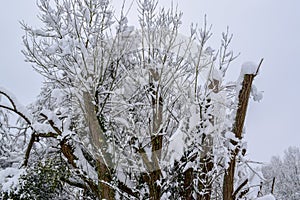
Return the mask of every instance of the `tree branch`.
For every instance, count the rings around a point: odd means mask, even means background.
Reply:
[[[35,132],[33,132],[30,139],[29,143],[26,150],[24,161],[22,165],[23,166],[27,166],[29,157],[30,155],[31,150],[35,141],[36,135],[35,137]]]
[[[21,117],[29,124],[31,129],[32,129],[31,125],[32,123],[23,113],[19,112],[16,108],[12,108],[4,105],[0,105],[0,108],[3,108],[7,110],[11,111],[15,113]]]
[[[233,199],[236,199],[236,196],[243,187],[248,183],[248,179],[247,179],[243,182],[242,183],[238,188],[237,188],[233,194]]]

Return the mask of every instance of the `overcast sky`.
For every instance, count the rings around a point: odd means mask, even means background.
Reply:
[[[205,14],[207,14],[208,23],[213,25],[213,37],[211,42],[212,48],[218,48],[221,34],[228,25],[234,36],[232,48],[236,53],[241,52],[241,56],[232,64],[230,71],[232,79],[236,79],[239,73],[241,64],[246,61],[260,62],[261,57],[265,59],[259,75],[254,82],[257,88],[264,91],[264,99],[259,103],[250,101],[246,122],[246,138],[248,142],[248,156],[252,159],[258,161],[268,161],[272,155],[281,155],[288,146],[300,146],[299,121],[300,105],[300,89],[299,78],[300,68],[299,64],[300,50],[300,0],[294,0],[225,0],[174,0],[174,3],[179,5],[179,9],[184,12],[182,32],[186,34],[191,22],[202,24]],[[24,58],[21,53],[23,32],[19,23],[20,19],[30,24],[38,26],[36,0],[28,0],[24,1],[1,1],[0,12],[0,85],[10,90],[25,104],[31,103],[38,93],[43,79],[33,71],[29,64],[24,62]],[[169,7],[171,0],[160,0],[159,4]],[[137,21],[134,17],[136,12],[132,10],[129,17],[133,24]],[[122,0],[114,0],[114,4],[120,4]]]

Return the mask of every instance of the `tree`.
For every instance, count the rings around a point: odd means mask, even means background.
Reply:
[[[129,26],[123,9],[120,18],[114,22],[114,12],[108,0],[69,0],[61,1],[40,0],[38,5],[41,13],[40,18],[45,26],[37,30],[22,22],[26,34],[23,38],[26,61],[32,63],[35,70],[46,78],[40,96],[29,108],[24,108],[6,89],[0,89],[0,94],[8,100],[0,105],[4,112],[11,112],[19,115],[22,120],[20,131],[11,131],[29,139],[24,141],[23,152],[25,156],[23,167],[28,168],[42,158],[46,164],[41,166],[48,168],[55,161],[59,160],[58,167],[66,171],[67,176],[58,176],[58,185],[85,198],[114,199],[214,199],[236,199],[245,196],[247,192],[241,193],[242,188],[247,186],[247,173],[234,174],[242,171],[245,152],[242,130],[252,83],[261,64],[244,65],[239,81],[232,83],[225,83],[224,79],[229,66],[236,57],[229,48],[232,37],[228,32],[222,34],[222,43],[219,51],[215,51],[206,44],[211,36],[211,28],[205,23],[202,29],[192,26],[190,36],[186,37],[179,34],[182,13],[173,10],[157,10],[157,0],[139,0],[139,29]],[[24,175],[30,177],[28,172]]]
[[[268,181],[265,186],[265,190],[273,191],[274,196],[278,199],[284,199],[295,200],[300,198],[299,189],[300,191],[300,149],[297,147],[289,147],[285,152],[283,158],[276,156],[272,157],[270,163],[264,166],[262,170],[264,176]],[[274,177],[275,183],[272,190],[272,183]]]

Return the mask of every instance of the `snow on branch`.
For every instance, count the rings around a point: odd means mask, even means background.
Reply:
[[[2,108],[11,111],[15,113],[25,120],[26,122],[34,132],[39,133],[39,136],[42,137],[42,134],[46,134],[56,132],[56,135],[61,133],[61,131],[59,131],[59,125],[56,129],[54,126],[51,126],[51,122],[54,117],[54,116],[50,119],[48,120],[50,124],[40,123],[35,121],[34,118],[27,108],[19,102],[15,96],[10,92],[4,88],[0,87],[0,94],[6,97],[11,105],[7,105],[3,104],[0,100],[0,108]],[[42,116],[46,116],[42,113],[41,114]]]
[[[17,114],[24,119],[27,123],[31,125],[32,119],[33,121],[33,116],[30,114],[26,108],[26,107],[19,103],[19,102],[15,96],[10,92],[4,88],[0,87],[0,95],[1,95],[5,96],[8,100],[12,107],[6,106],[7,105],[0,104],[0,108],[3,108],[11,111]],[[1,100],[0,102],[1,103]]]
[[[4,88],[0,87],[0,94],[6,97],[10,104],[11,105],[4,105],[0,100],[0,108],[2,108],[14,112],[26,121],[30,127],[32,131],[31,137],[28,144],[25,154],[24,163],[23,161],[23,166],[27,166],[31,150],[34,144],[38,139],[40,137],[48,137],[59,138],[56,136],[65,136],[61,140],[60,145],[62,149],[63,153],[66,157],[68,159],[69,163],[75,166],[74,160],[78,159],[74,155],[74,151],[72,147],[67,143],[66,137],[72,133],[69,131],[62,131],[62,127],[58,124],[62,124],[55,114],[48,110],[44,110],[39,114],[45,118],[45,123],[36,122],[33,117],[26,107],[19,103],[18,99],[14,95]]]

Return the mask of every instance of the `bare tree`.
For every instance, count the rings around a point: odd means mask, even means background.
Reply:
[[[299,199],[299,190],[300,184],[299,180],[300,156],[300,152],[298,147],[290,147],[284,152],[284,156],[281,158],[277,156],[272,157],[270,163],[266,164],[262,169],[263,174],[266,179],[266,183],[263,187],[265,193],[273,193],[276,198],[281,199]]]

